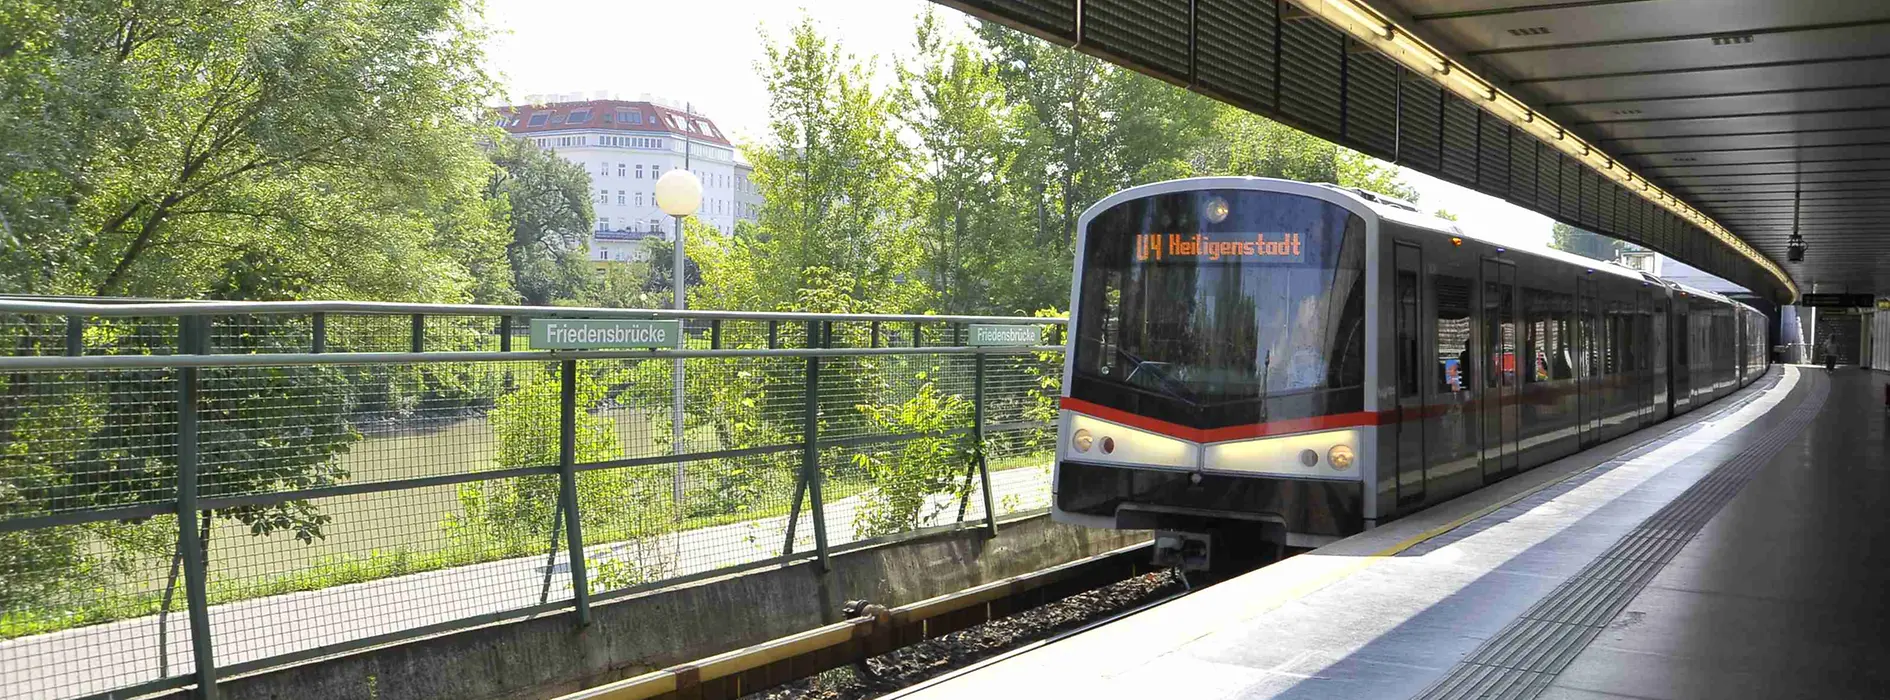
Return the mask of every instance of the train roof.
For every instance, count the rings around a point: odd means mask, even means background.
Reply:
[[[1424,213],[1407,201],[1363,190],[1322,183],[1325,187],[1354,197],[1382,219],[1394,221],[1403,225],[1470,239],[1524,253],[1623,277],[1666,286],[1693,296],[1737,306],[1749,306],[1721,294],[1701,289],[1663,278],[1613,262],[1594,259],[1545,246],[1533,241],[1510,235],[1493,235],[1488,232],[1466,230],[1455,222]]]

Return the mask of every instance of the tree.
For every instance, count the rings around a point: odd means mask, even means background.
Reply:
[[[512,234],[504,247],[516,289],[527,305],[547,305],[558,299],[574,299],[584,297],[595,276],[585,255],[585,237],[594,221],[590,177],[586,169],[536,145],[531,139],[501,137],[489,148],[494,166],[486,186],[486,198],[504,202],[504,215]]]
[[[910,263],[910,233],[905,214],[906,181],[905,150],[893,132],[889,97],[874,91],[872,68],[821,35],[805,17],[781,42],[767,40],[766,59],[759,67],[770,96],[771,116],[764,141],[745,150],[754,167],[753,178],[765,200],[753,244],[743,247],[760,283],[756,288],[768,298],[756,300],[770,307],[803,286],[805,269],[821,265],[844,272],[855,282],[854,297],[869,300],[887,294]]]
[[[915,143],[911,150],[914,179],[912,203],[918,224],[916,241],[921,254],[921,271],[933,293],[927,307],[946,313],[979,313],[1002,309],[994,296],[991,272],[1011,256],[1028,252],[1016,243],[1026,233],[1016,200],[1007,195],[1017,151],[1009,133],[1010,106],[995,67],[968,42],[947,38],[933,11],[920,14],[915,32],[914,54],[899,66],[898,116]]]
[[[0,182],[27,184],[21,194],[3,198],[13,242],[6,255],[13,291],[178,297],[199,297],[246,256],[267,261],[301,288],[264,290],[269,298],[298,295],[452,301],[480,299],[504,291],[501,229],[479,187],[489,165],[476,148],[478,114],[491,92],[479,65],[481,36],[460,0],[432,0],[394,5],[355,0],[310,5],[280,0],[237,4],[196,0],[160,3],[75,0],[30,4],[5,19],[25,23],[2,70],[11,99],[0,122],[6,150],[23,143],[22,157],[4,159]]]
[[[1612,261],[1618,257],[1624,244],[1620,241],[1556,221],[1552,228],[1550,246],[1556,249],[1599,260]]]

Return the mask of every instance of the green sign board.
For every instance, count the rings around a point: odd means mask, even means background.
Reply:
[[[971,324],[968,344],[974,346],[1034,346],[1043,344],[1041,327],[1033,325],[991,324]]]
[[[531,320],[531,344],[534,349],[620,349],[675,348],[680,346],[681,332],[680,321],[669,320],[536,318]]]

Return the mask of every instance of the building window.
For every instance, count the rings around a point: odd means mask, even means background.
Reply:
[[[608,176],[609,172],[609,162],[600,163],[600,167],[599,176]]]
[[[598,199],[598,204],[607,204],[608,200],[609,190],[601,190]]]
[[[598,221],[598,231],[610,231],[610,221],[609,217],[601,217]]]
[[[590,110],[584,109],[571,112],[566,119],[566,124],[580,124],[588,121],[590,116]]]
[[[623,163],[619,163],[617,167],[617,176],[621,178],[621,177],[625,177],[626,174],[627,164]]]
[[[622,205],[626,204],[626,192],[619,189],[617,197],[617,204],[621,206]]]
[[[549,116],[549,113],[536,113],[531,116],[527,123],[527,127],[536,127],[545,125]]]
[[[638,163],[635,167],[635,177],[638,179],[643,179],[644,175],[643,169],[644,165]]]
[[[632,110],[619,110],[617,114],[617,121],[624,123],[641,124],[640,112]]]
[[[635,199],[635,206],[639,207],[643,206],[643,194],[641,191],[637,191]]]

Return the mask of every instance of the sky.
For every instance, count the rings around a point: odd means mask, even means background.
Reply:
[[[884,58],[909,51],[914,16],[929,8],[937,10],[948,26],[963,26],[963,14],[924,0],[589,0],[549,3],[538,0],[487,0],[487,23],[496,35],[488,53],[488,68],[500,77],[513,101],[522,103],[528,95],[582,93],[587,99],[602,91],[623,99],[639,99],[646,94],[691,105],[739,141],[759,136],[766,123],[768,104],[765,88],[754,67],[764,58],[762,30],[778,38],[805,13],[828,37],[837,37],[847,53]],[[1403,170],[1403,178],[1419,190],[1419,208],[1431,213],[1441,208],[1457,215],[1463,229],[1547,244],[1552,222],[1546,217],[1414,171]],[[890,70],[883,62],[878,72],[881,81],[890,80]]]

